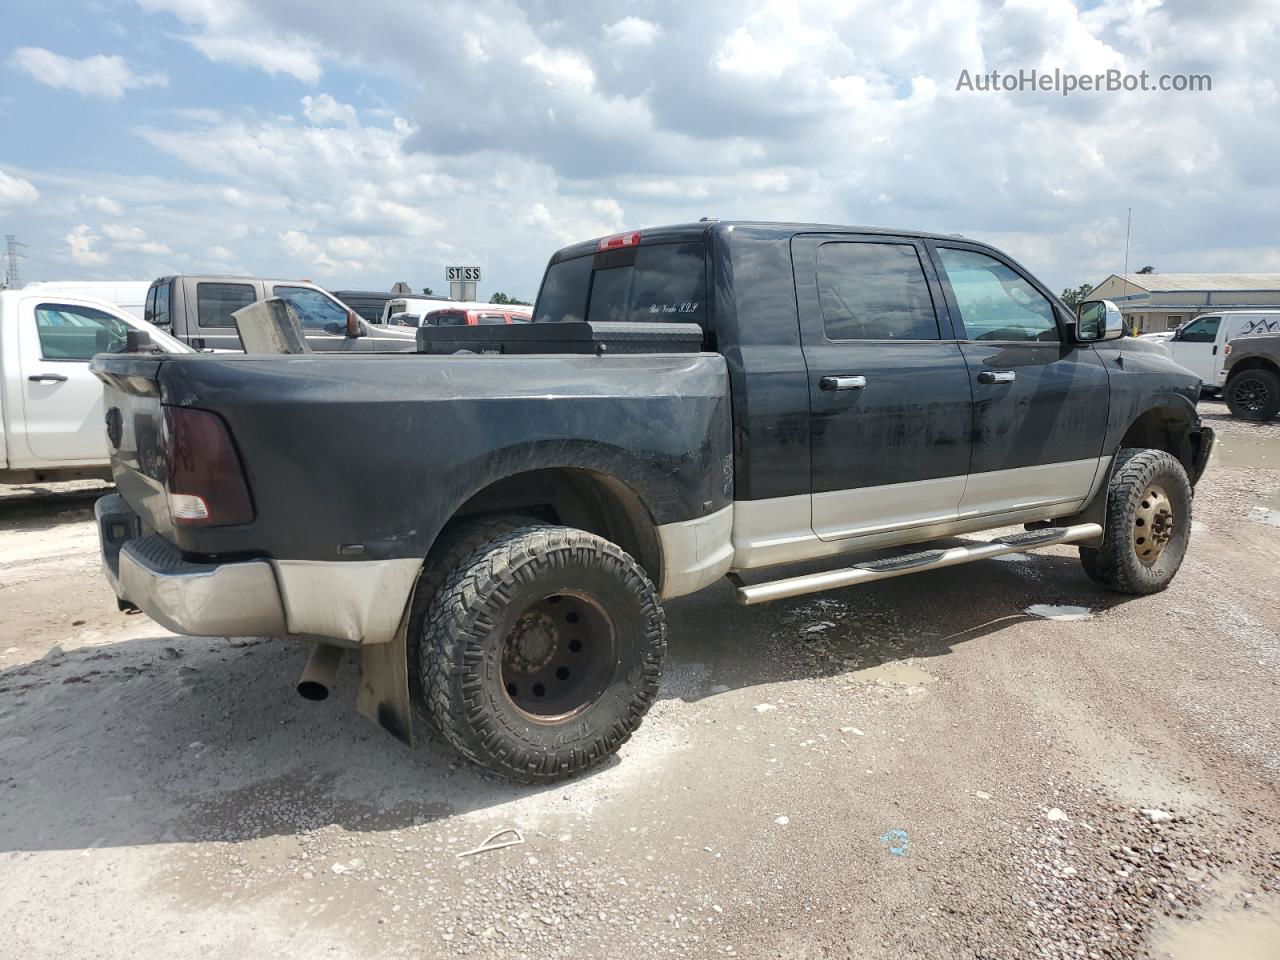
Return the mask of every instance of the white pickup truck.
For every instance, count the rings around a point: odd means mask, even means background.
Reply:
[[[114,304],[77,295],[36,288],[0,291],[0,483],[26,483],[111,476],[103,415],[102,385],[87,367],[95,353],[123,352],[129,330],[147,331],[156,349],[166,353],[190,353],[192,349]]]

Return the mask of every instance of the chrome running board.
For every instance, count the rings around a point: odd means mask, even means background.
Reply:
[[[906,574],[954,566],[970,562],[1057,544],[1082,543],[1101,540],[1102,528],[1098,523],[1086,523],[1064,527],[1055,527],[1026,531],[971,546],[935,549],[860,563],[850,567],[750,585],[744,584],[734,573],[729,576],[737,586],[736,599],[739,604],[751,605],[901,576]]]

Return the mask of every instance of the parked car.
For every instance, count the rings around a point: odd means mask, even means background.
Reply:
[[[144,302],[151,284],[151,280],[128,280],[124,281],[36,281],[27,284],[23,289],[49,294],[63,295],[107,302],[123,309],[140,319],[144,319]]]
[[[468,326],[525,323],[531,322],[532,314],[527,310],[518,310],[508,307],[489,306],[484,308],[449,308],[430,311],[423,315],[418,326]]]
[[[591,768],[632,736],[657,694],[667,638],[662,602],[731,578],[738,602],[748,605],[1056,544],[1078,544],[1085,572],[1106,589],[1139,595],[1164,589],[1176,574],[1190,540],[1192,488],[1208,461],[1214,433],[1197,416],[1199,380],[1154,345],[1126,336],[1115,304],[1091,300],[1074,315],[1040,282],[995,247],[951,236],[814,225],[710,222],[649,229],[568,246],[550,258],[531,324],[487,328],[488,339],[508,337],[521,351],[381,357],[102,356],[93,361],[120,432],[111,440],[118,494],[97,503],[104,566],[119,598],[179,633],[304,637],[315,643],[301,691],[316,697],[328,690],[344,647],[360,653],[359,710],[409,741],[415,700],[465,758],[510,778],[543,783]],[[1012,525],[1029,529],[963,545],[936,540]],[[853,556],[818,574],[781,569],[797,562]],[[428,497],[369,496],[386,487],[432,491]]]
[[[1280,323],[1276,323],[1273,332],[1256,332],[1250,335],[1233,339],[1224,346],[1224,365],[1219,377],[1224,397],[1233,416],[1249,421],[1269,421],[1280,411]]]
[[[128,330],[146,331],[158,349],[176,354],[189,352],[189,348],[112,303],[48,290],[42,285],[30,286],[0,293],[0,483],[25,483],[110,476],[107,441],[103,431],[103,399],[101,382],[89,371],[89,360],[95,353],[124,351]]]
[[[296,309],[305,339],[314,351],[413,351],[413,332],[374,327],[326,291],[306,281],[264,279],[245,277],[184,275],[162,277],[153,282],[147,294],[144,318],[197,350],[242,351],[243,347],[231,313],[256,301],[278,297],[289,301]]]
[[[388,292],[353,290],[338,290],[329,292],[344,304],[352,309],[364,320],[374,324],[381,323],[386,303],[390,300],[399,297],[399,294]]]
[[[1223,382],[1220,378],[1225,358],[1223,348],[1229,340],[1258,331],[1274,330],[1280,333],[1280,311],[1252,310],[1221,311],[1196,317],[1175,331],[1165,344],[1174,360],[1199,376],[1206,390],[1217,392]]]

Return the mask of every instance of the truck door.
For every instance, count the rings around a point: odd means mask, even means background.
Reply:
[[[243,351],[243,346],[231,315],[235,311],[263,298],[263,285],[257,281],[185,279],[183,285],[185,308],[180,311],[174,306],[175,315],[180,313],[185,319],[185,341],[194,348],[227,351]]]
[[[1046,293],[1009,261],[989,250],[956,242],[931,243],[973,390],[973,448],[969,474],[960,508],[962,517],[1004,513],[1082,500],[1089,494],[1100,462],[1109,409],[1109,376],[1093,347],[1070,342],[1065,321]]]
[[[941,292],[926,253],[919,240],[864,235],[803,235],[793,238],[792,249],[802,345],[808,372],[811,426],[811,523],[817,537],[831,540],[956,519],[971,455],[972,397],[966,364],[941,307]]]
[[[1221,348],[1218,336],[1223,319],[1218,316],[1201,316],[1186,325],[1167,343],[1174,361],[1197,375],[1206,386],[1215,386],[1217,367],[1221,360]]]
[[[104,424],[102,383],[88,370],[88,362],[95,353],[124,351],[128,325],[122,320],[102,310],[75,302],[34,297],[21,300],[19,308],[19,342],[22,397],[22,413],[29,449],[38,460],[49,461],[107,461],[108,454]]]

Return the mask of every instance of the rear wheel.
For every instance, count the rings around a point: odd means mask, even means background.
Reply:
[[[419,636],[419,660],[427,710],[438,730],[468,759],[506,777],[527,782],[547,782],[583,772],[617,750],[639,725],[656,696],[665,648],[665,620],[656,590],[639,564],[617,546],[583,530],[535,523],[507,532],[473,548],[449,573],[432,598]]]
[[[1232,414],[1237,418],[1253,421],[1264,421],[1272,419],[1280,409],[1280,375],[1268,369],[1254,368],[1233,374],[1224,389],[1225,399]]]
[[[1127,594],[1147,594],[1157,592],[1167,587],[1179,569],[1189,541],[1191,518],[1191,486],[1182,464],[1168,452],[1149,449],[1125,449],[1118,454],[1108,490],[1103,546],[1099,547],[1080,547],[1080,557],[1086,573],[1105,588]]]

